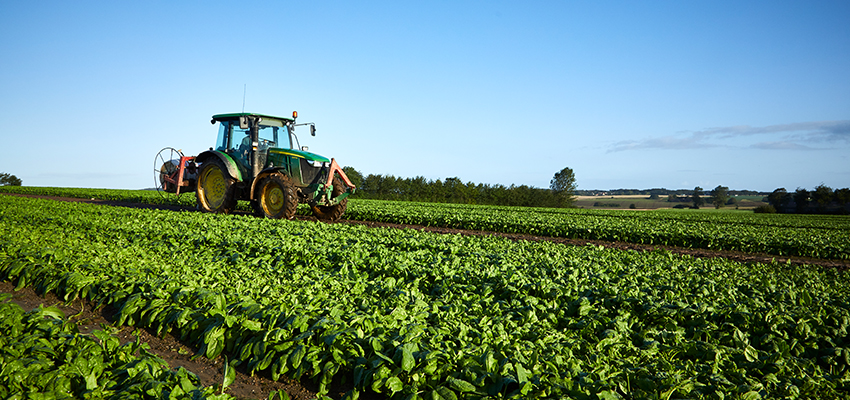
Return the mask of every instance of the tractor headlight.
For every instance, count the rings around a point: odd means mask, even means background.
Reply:
[[[324,165],[323,164],[321,161],[313,160],[312,161],[308,161],[310,164],[311,165],[316,168],[320,168]]]

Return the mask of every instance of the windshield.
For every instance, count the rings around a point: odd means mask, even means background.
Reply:
[[[258,146],[261,151],[271,147],[280,148],[291,148],[291,145],[287,127],[266,126],[260,125],[259,134]]]

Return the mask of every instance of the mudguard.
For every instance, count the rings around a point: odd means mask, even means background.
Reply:
[[[230,156],[223,152],[212,150],[201,152],[195,159],[196,163],[200,164],[212,158],[216,158],[220,159],[227,169],[228,174],[239,182],[245,181],[235,161]]]

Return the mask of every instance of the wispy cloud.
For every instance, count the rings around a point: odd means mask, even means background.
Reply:
[[[617,151],[657,148],[668,149],[686,149],[701,148],[707,146],[698,139],[694,136],[684,137],[679,137],[667,136],[658,138],[651,138],[640,140],[619,141],[608,152]],[[716,147],[719,145],[707,144],[711,147]]]
[[[772,141],[770,142],[762,142],[753,144],[749,146],[749,148],[767,150],[821,150],[819,149],[797,143],[785,141]]]
[[[768,150],[820,150],[825,148],[811,144],[826,145],[824,144],[837,145],[850,143],[850,120],[832,121],[806,122],[775,125],[760,127],[744,126],[717,127],[704,129],[699,131],[687,132],[677,136],[666,136],[636,140],[619,141],[609,147],[608,152],[613,152],[643,149],[668,149],[672,150],[689,149],[698,149],[716,147],[738,147]],[[751,137],[760,136],[774,140],[764,140],[746,145],[730,145],[726,141],[730,139]]]

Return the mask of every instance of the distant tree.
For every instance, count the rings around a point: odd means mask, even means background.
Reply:
[[[770,205],[774,207],[775,210],[779,211],[783,210],[784,206],[790,201],[790,196],[785,188],[776,188],[768,197],[768,201]]]
[[[445,195],[447,196],[446,201],[454,203],[468,203],[468,193],[466,185],[464,185],[460,178],[456,177],[447,177],[444,183]]]
[[[808,207],[809,197],[810,199],[810,193],[805,189],[801,188],[797,188],[793,196],[794,201],[796,204],[796,213],[804,213]]]
[[[819,212],[825,212],[827,208],[833,199],[833,190],[830,188],[822,184],[816,186],[814,191],[811,194],[811,198],[817,205]]]
[[[668,194],[667,202],[677,202],[678,200],[676,195],[671,193],[672,194]]]
[[[362,174],[352,167],[348,166],[343,167],[343,171],[349,179],[357,188],[361,188],[363,178]]]
[[[362,179],[361,184],[362,185],[359,189],[359,191],[364,193],[368,193],[373,196],[381,194],[379,192],[380,186],[382,179],[383,179],[381,175],[370,174]]]
[[[659,199],[659,194],[657,193],[651,193],[649,199],[651,200],[655,200]]]
[[[843,206],[850,202],[850,188],[843,188],[841,189],[835,189],[833,196],[839,205]]]
[[[13,175],[8,173],[0,173],[0,186],[22,186],[22,180]]]
[[[568,167],[564,167],[561,171],[556,173],[550,182],[550,189],[554,192],[562,207],[571,207],[575,200],[574,193],[577,187],[574,173],[572,169]]]
[[[726,204],[727,205],[736,205],[738,204],[738,200],[734,197],[732,197],[730,196],[727,201]]]
[[[694,190],[692,194],[692,199],[694,206],[694,208],[698,208],[697,209],[705,203],[703,198],[702,197],[703,193],[703,189],[701,187],[697,186]]]
[[[711,192],[712,202],[716,209],[723,207],[726,203],[728,196],[728,187],[723,186],[719,185]]]

